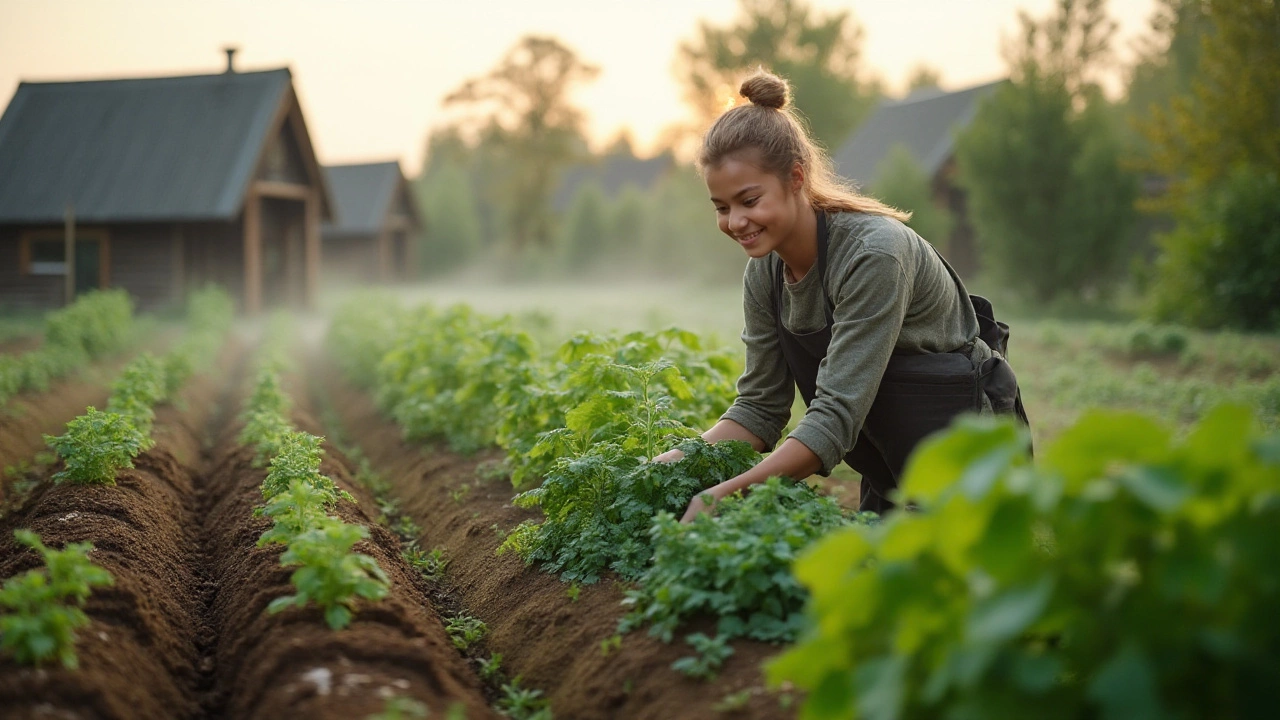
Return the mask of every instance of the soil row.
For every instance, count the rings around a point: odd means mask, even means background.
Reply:
[[[787,696],[765,692],[760,664],[779,650],[776,646],[750,641],[733,642],[735,653],[725,663],[717,679],[709,683],[691,679],[671,669],[672,662],[693,652],[680,640],[667,645],[641,631],[624,636],[620,649],[602,648],[602,642],[616,634],[625,584],[607,580],[570,592],[569,586],[510,555],[495,555],[505,532],[536,513],[511,506],[512,489],[506,479],[483,479],[476,469],[499,458],[493,453],[464,458],[441,446],[426,447],[403,440],[400,428],[378,410],[368,395],[348,384],[330,360],[314,354],[306,367],[312,407],[326,407],[340,434],[365,455],[372,466],[391,485],[403,511],[423,528],[422,547],[441,547],[449,563],[445,582],[456,601],[489,626],[488,648],[502,655],[508,674],[522,676],[525,685],[544,690],[557,720],[616,718],[663,720],[716,717],[731,707],[735,718],[776,718],[790,716]],[[710,622],[686,631],[710,631]],[[735,701],[722,704],[732,694]]]
[[[6,717],[203,718],[360,718],[382,710],[390,697],[413,697],[441,716],[450,705],[461,704],[471,719],[491,717],[474,675],[454,650],[428,600],[423,579],[399,557],[399,540],[371,522],[360,506],[345,502],[336,511],[343,520],[370,526],[370,538],[355,549],[374,557],[392,579],[392,591],[381,603],[360,605],[354,622],[343,631],[329,631],[319,611],[311,608],[270,615],[264,611],[272,599],[292,592],[290,569],[279,566],[280,546],[258,548],[255,543],[270,521],[252,516],[265,470],[251,466],[252,452],[237,443],[239,403],[246,393],[245,348],[237,347],[217,364],[231,371],[220,378],[201,377],[188,387],[176,407],[160,409],[154,434],[158,444],[117,477],[117,487],[82,487],[41,481],[20,508],[0,522],[0,579],[24,571],[38,561],[33,553],[18,550],[11,537],[16,527],[33,528],[52,546],[91,540],[95,545],[91,558],[115,576],[115,586],[96,590],[84,608],[93,622],[77,633],[78,670],[22,668],[0,657],[0,703]],[[329,457],[322,470],[351,492],[357,493],[345,468]]]

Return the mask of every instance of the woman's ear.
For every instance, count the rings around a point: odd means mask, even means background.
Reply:
[[[793,193],[798,193],[803,189],[805,180],[805,171],[799,160],[793,164],[789,174],[788,181],[788,186]]]

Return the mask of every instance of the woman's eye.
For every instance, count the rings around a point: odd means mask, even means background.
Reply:
[[[759,197],[751,197],[753,198],[746,199],[743,204],[748,207],[754,206],[758,201]]]
[[[719,206],[714,209],[716,213],[721,215],[726,214],[728,210],[727,207]]]

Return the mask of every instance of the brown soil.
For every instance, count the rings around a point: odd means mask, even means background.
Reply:
[[[14,528],[32,528],[49,546],[60,547],[69,542],[94,542],[93,561],[113,574],[115,586],[95,589],[84,608],[92,623],[76,634],[80,670],[68,671],[58,665],[43,669],[20,668],[8,657],[0,658],[0,707],[6,708],[6,717],[44,717],[159,718],[190,717],[198,711],[199,656],[211,633],[203,617],[205,583],[201,575],[200,542],[191,461],[199,452],[199,434],[219,387],[215,379],[205,375],[190,382],[176,406],[159,409],[154,436],[158,445],[135,460],[136,468],[119,473],[116,487],[54,484],[48,478],[57,467],[45,469],[45,477],[17,510],[0,522],[0,577],[10,577],[39,563],[35,552],[21,551],[13,540]]]
[[[43,335],[38,333],[37,334],[18,336],[10,338],[6,340],[0,341],[0,354],[18,354],[32,351],[40,347],[43,343]]]
[[[345,502],[336,513],[346,521],[371,525],[371,538],[356,548],[376,558],[392,579],[392,593],[379,604],[361,606],[354,622],[341,632],[329,631],[319,611],[311,608],[267,615],[264,608],[275,597],[291,593],[290,570],[279,566],[280,547],[259,549],[255,542],[268,523],[252,516],[264,471],[250,466],[251,453],[235,444],[237,399],[244,396],[244,347],[233,347],[218,363],[231,377],[196,379],[175,406],[159,410],[154,435],[158,446],[138,458],[135,469],[119,473],[116,487],[85,487],[50,483],[51,467],[22,505],[0,522],[0,579],[22,572],[39,562],[36,554],[20,549],[12,539],[13,528],[33,528],[51,546],[87,540],[96,544],[91,558],[114,575],[115,586],[95,589],[84,608],[92,623],[77,633],[78,671],[55,665],[37,669],[19,667],[7,656],[0,656],[0,714],[7,718],[64,717],[105,718],[359,718],[383,709],[388,696],[409,696],[426,703],[436,717],[452,704],[461,704],[471,719],[492,717],[474,676],[452,646],[429,602],[424,580],[400,558],[397,538],[370,522],[358,506]],[[351,486],[345,468],[328,458],[323,470],[344,486]]]
[[[399,540],[365,516],[362,508],[374,506],[367,496],[359,505],[343,501],[335,512],[344,521],[369,526],[371,538],[356,545],[355,550],[374,557],[391,578],[391,593],[376,604],[361,603],[352,624],[340,632],[329,631],[318,608],[292,609],[271,616],[264,611],[273,598],[293,593],[289,580],[291,569],[279,566],[280,546],[257,548],[257,538],[270,526],[269,519],[252,517],[253,508],[261,503],[260,486],[266,471],[252,467],[252,451],[237,444],[238,422],[226,427],[214,451],[215,464],[202,494],[213,564],[212,578],[219,590],[210,608],[219,639],[212,659],[218,669],[211,715],[239,718],[357,718],[381,710],[390,695],[414,697],[438,713],[460,702],[472,719],[492,717],[475,677],[452,646],[438,617],[430,608],[424,581],[399,555]],[[321,469],[342,487],[360,497],[344,466],[327,456]],[[300,428],[310,424],[305,418],[297,418]]]
[[[494,556],[502,533],[535,514],[511,506],[512,489],[505,480],[482,480],[476,468],[495,454],[466,458],[439,447],[425,448],[402,440],[400,428],[379,413],[368,396],[348,384],[329,361],[313,357],[308,370],[313,404],[327,403],[335,411],[346,437],[365,454],[375,470],[390,482],[405,512],[423,528],[422,547],[442,547],[449,562],[446,583],[461,605],[489,626],[488,648],[501,654],[507,674],[522,676],[525,686],[543,689],[558,720],[620,718],[663,720],[718,717],[714,706],[729,693],[750,691],[750,700],[731,717],[776,718],[793,715],[780,707],[779,697],[764,692],[760,664],[779,649],[759,642],[738,641],[715,682],[705,683],[688,678],[669,668],[674,661],[692,651],[679,640],[668,645],[637,631],[625,637],[620,649],[604,655],[600,642],[616,634],[625,584],[607,581],[582,587],[577,601],[570,601],[567,585],[510,555]]]

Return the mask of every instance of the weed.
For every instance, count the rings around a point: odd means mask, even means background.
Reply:
[[[487,633],[487,627],[484,622],[476,618],[465,615],[460,615],[448,620],[445,628],[453,643],[459,650],[465,650],[483,638]]]

